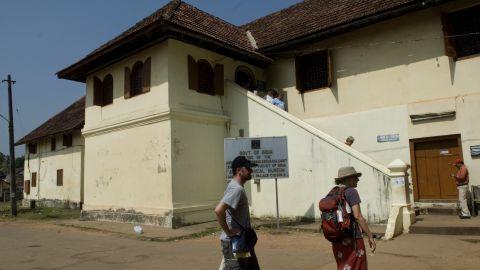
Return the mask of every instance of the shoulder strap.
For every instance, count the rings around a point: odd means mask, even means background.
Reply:
[[[239,223],[231,212],[230,209],[227,209],[227,211],[234,222],[241,227],[241,230],[242,228],[245,232],[246,228]]]

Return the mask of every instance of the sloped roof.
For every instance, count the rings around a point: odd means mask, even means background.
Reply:
[[[85,82],[86,76],[88,72],[118,60],[146,46],[169,38],[173,38],[194,44],[243,61],[261,65],[265,65],[273,61],[267,56],[271,50],[289,45],[289,43],[328,37],[411,12],[442,4],[454,0],[306,0],[242,26],[236,26],[179,0],[173,0],[113,39],[98,48],[79,61],[56,73],[59,78]],[[251,32],[259,48],[254,48],[247,36],[247,31]]]
[[[149,16],[139,22],[121,34],[92,52],[79,61],[57,73],[58,77],[68,79],[84,82],[86,73],[93,62],[95,66],[100,62],[109,63],[106,59],[95,64],[95,60],[104,58],[109,60],[140,48],[146,43],[150,43],[165,37],[175,36],[188,41],[192,39],[215,43],[217,47],[230,51],[234,51],[256,61],[270,62],[272,60],[256,51],[250,43],[244,30],[219,18],[198,9],[193,6],[179,0],[173,0]],[[76,75],[72,73],[81,71],[82,75]],[[119,50],[119,46],[124,46],[125,50]],[[189,39],[184,37],[189,35]],[[145,32],[149,32],[146,36]]]
[[[384,14],[390,11],[405,8],[405,12],[412,11],[438,4],[448,1],[408,0],[306,0],[287,8],[261,18],[242,26],[243,29],[251,31],[256,40],[260,50],[323,31],[361,19],[379,14]]]
[[[79,130],[83,128],[85,120],[85,97],[82,97],[64,110],[51,118],[31,132],[15,143],[15,145],[19,145],[38,140],[47,137],[76,130]]]

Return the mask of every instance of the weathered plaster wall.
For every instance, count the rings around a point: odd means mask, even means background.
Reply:
[[[240,129],[245,129],[245,135],[251,137],[276,136],[287,136],[290,178],[278,180],[280,216],[290,218],[298,216],[302,217],[319,218],[318,201],[323,198],[334,185],[334,179],[340,166],[353,166],[359,171],[363,173],[358,189],[362,198],[362,210],[370,222],[374,223],[385,222],[388,218],[390,203],[390,190],[388,177],[385,175],[389,170],[365,155],[349,147],[293,116],[277,108],[258,97],[241,89],[233,84],[229,84],[229,91],[226,96],[228,113],[231,118],[231,127],[232,133]],[[259,185],[251,183],[252,214],[256,217],[275,216],[275,193],[274,180],[261,180]]]
[[[440,12],[456,10],[480,2],[472,0],[465,0],[418,12],[380,23],[330,39],[296,49],[301,50],[330,49],[333,63],[333,87],[308,92],[302,95],[295,88],[294,57],[279,57],[267,71],[268,85],[287,91],[289,112],[342,141],[351,134],[357,139],[353,147],[385,165],[398,157],[411,164],[408,143],[409,139],[455,134],[461,134],[465,163],[470,167],[472,183],[480,184],[479,159],[471,159],[469,146],[479,144],[480,130],[472,125],[480,113],[478,100],[480,80],[480,56],[454,61],[445,56],[442,26]],[[451,118],[439,119],[413,124],[409,115],[416,112],[436,113],[454,110],[457,116]],[[377,135],[400,134],[400,142],[377,143]]]
[[[70,148],[62,146],[62,136],[54,136],[56,139],[56,150],[51,152],[51,138],[42,140],[37,143],[37,154],[32,154],[28,155],[28,146],[25,152],[27,155],[25,159],[24,172],[24,180],[31,180],[31,176],[33,172],[37,173],[37,187],[30,187],[30,195],[24,194],[25,200],[57,200],[66,203],[70,202],[78,204],[83,201],[81,191],[81,187],[83,179],[83,168],[82,157],[84,146],[84,141],[79,131],[73,135],[73,144]],[[57,170],[63,169],[63,186],[57,186]]]
[[[142,124],[131,126],[126,126],[110,132],[93,134],[85,134],[85,201],[83,209],[87,211],[97,210],[130,211],[132,215],[139,214],[165,216],[172,210],[171,162],[170,133],[170,120],[159,120],[154,123]]]
[[[208,60],[213,68],[216,63],[224,64],[224,76],[226,80],[234,80],[236,68],[241,65],[249,67],[254,73],[257,79],[264,80],[263,70],[253,66],[186,43],[169,39],[169,95],[172,114],[172,167],[174,215],[184,223],[209,220],[214,220],[213,208],[218,202],[223,194],[226,183],[223,168],[223,138],[229,137],[227,128],[229,117],[225,115],[225,98],[220,96],[214,96],[198,93],[188,88],[188,66],[187,58],[190,54],[195,60],[204,59]],[[231,91],[225,84],[225,92]],[[244,104],[238,104],[234,106],[241,106]]]

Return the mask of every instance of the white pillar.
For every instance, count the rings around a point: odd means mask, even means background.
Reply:
[[[409,166],[399,159],[397,159],[388,165],[390,172],[391,202],[390,214],[385,235],[385,239],[390,239],[402,233],[408,233],[411,224],[415,223],[415,214],[410,203],[408,174],[407,173]]]

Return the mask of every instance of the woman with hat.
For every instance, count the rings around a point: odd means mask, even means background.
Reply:
[[[361,213],[360,204],[361,202],[360,197],[356,189],[361,173],[356,171],[353,167],[343,167],[339,169],[337,178],[335,178],[335,183],[340,186],[345,186],[345,199],[348,204],[347,209],[350,208],[352,223],[354,224],[351,236],[346,237],[342,240],[332,244],[332,248],[337,264],[337,270],[347,270],[360,270],[367,269],[367,263],[365,246],[362,235],[362,231],[367,234],[370,247],[373,253],[376,248],[376,244],[366,221]]]

